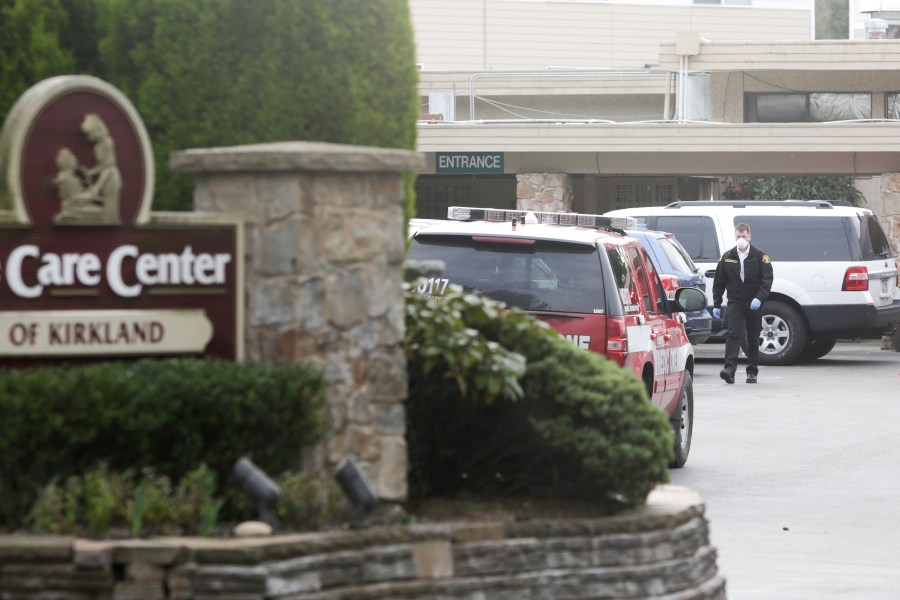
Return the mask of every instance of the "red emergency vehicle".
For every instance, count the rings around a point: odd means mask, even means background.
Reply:
[[[694,352],[685,332],[683,311],[696,310],[706,305],[705,293],[695,288],[680,288],[669,301],[664,279],[676,277],[658,273],[642,244],[620,231],[635,223],[601,216],[572,213],[529,212],[467,207],[449,207],[447,220],[422,222],[411,235],[410,260],[443,261],[443,273],[421,284],[423,292],[438,295],[450,285],[477,292],[534,314],[579,347],[604,355],[644,380],[649,397],[668,414],[676,434],[674,467],[684,466],[690,449],[693,417],[693,387]]]

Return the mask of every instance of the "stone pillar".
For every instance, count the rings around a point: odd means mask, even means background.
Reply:
[[[570,175],[554,173],[524,173],[517,175],[517,196],[516,209],[546,212],[573,212],[573,193]]]
[[[406,363],[402,345],[404,335],[403,262],[405,257],[403,172],[418,172],[424,165],[423,157],[415,152],[304,142],[289,142],[224,148],[186,150],[173,154],[169,164],[173,170],[195,174],[195,211],[236,215],[244,222],[245,314],[243,320],[246,360],[267,363],[282,362],[311,363],[323,369],[330,383],[327,393],[329,428],[326,439],[307,460],[307,466],[331,472],[346,456],[353,456],[384,500],[404,500],[407,493],[404,401],[407,391]]]
[[[880,219],[889,238],[894,254],[900,254],[900,173],[882,174],[882,208],[880,212]]]

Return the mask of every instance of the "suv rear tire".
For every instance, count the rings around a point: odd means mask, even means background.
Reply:
[[[767,301],[763,307],[762,324],[759,341],[760,349],[758,360],[760,365],[789,365],[797,362],[806,347],[808,336],[805,323],[799,312],[788,304],[778,301]]]
[[[836,344],[837,339],[829,336],[824,338],[815,338],[809,339],[805,348],[801,355],[800,360],[805,361],[810,361],[818,359],[828,354],[833,349]]]
[[[685,369],[683,382],[678,399],[678,404],[670,419],[675,435],[675,441],[674,446],[675,456],[671,468],[681,468],[686,464],[690,450],[692,434],[693,418],[693,398],[692,377],[690,372]]]

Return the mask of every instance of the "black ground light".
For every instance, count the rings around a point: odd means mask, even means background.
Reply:
[[[236,462],[233,469],[233,474],[241,487],[256,503],[259,515],[259,520],[277,528],[277,520],[271,511],[277,503],[281,494],[281,488],[272,480],[249,459],[245,457]]]
[[[374,488],[352,458],[346,458],[337,471],[335,477],[345,495],[355,508],[364,513],[371,511],[377,503],[377,497]]]

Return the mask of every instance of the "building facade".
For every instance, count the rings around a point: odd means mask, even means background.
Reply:
[[[877,29],[869,33],[872,17],[892,17],[889,7],[853,0],[847,40],[814,40],[814,0],[607,0],[603,1],[463,0],[451,4],[428,0],[410,0],[420,73],[421,114],[418,149],[426,154],[426,168],[417,182],[418,215],[439,218],[451,204],[509,207],[539,206],[590,212],[684,200],[724,197],[729,180],[766,175],[849,175],[884,222],[896,249],[900,244],[900,204],[895,191],[900,164],[900,42]]]

